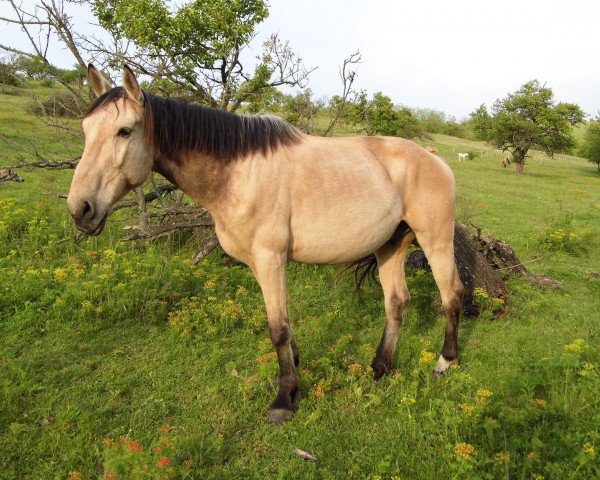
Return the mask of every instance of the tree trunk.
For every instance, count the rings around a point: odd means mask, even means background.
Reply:
[[[466,315],[473,316],[477,316],[480,312],[479,306],[476,304],[474,292],[476,288],[484,289],[490,299],[498,298],[502,300],[506,306],[508,299],[508,291],[504,281],[500,276],[492,267],[484,255],[478,250],[477,246],[472,240],[470,236],[468,227],[455,222],[454,248],[456,264],[460,278],[465,288],[465,294],[463,300],[463,310]]]
[[[523,173],[525,160],[526,154],[527,156],[528,149],[519,147],[512,151],[513,162],[515,163],[516,169],[517,174],[522,175]]]
[[[524,170],[524,165],[521,161],[521,163],[516,163],[516,170],[517,174],[522,175]]]

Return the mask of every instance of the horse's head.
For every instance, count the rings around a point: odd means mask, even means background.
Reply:
[[[85,136],[85,147],[80,161],[75,171],[67,201],[68,208],[78,229],[90,235],[99,235],[102,231],[111,206],[132,189],[142,185],[150,174],[153,162],[153,153],[146,137],[146,119],[143,93],[135,76],[129,68],[125,67],[123,77],[123,88],[114,90],[100,72],[91,65],[88,68],[88,77],[92,90],[99,97],[81,123]]]

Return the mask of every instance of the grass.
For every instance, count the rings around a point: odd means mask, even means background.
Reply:
[[[72,172],[26,171],[24,184],[0,184],[0,479],[294,478],[447,479],[479,478],[598,479],[600,358],[597,303],[600,281],[588,275],[599,271],[600,191],[595,166],[575,157],[546,158],[535,152],[521,176],[499,166],[500,153],[476,143],[436,134],[432,142],[455,171],[459,193],[458,216],[509,242],[533,272],[557,278],[567,286],[566,292],[530,285],[521,278],[509,277],[509,314],[499,319],[464,319],[460,332],[461,364],[440,380],[433,380],[430,373],[442,343],[444,321],[432,276],[413,272],[408,277],[412,300],[402,331],[392,375],[374,384],[368,368],[383,327],[382,293],[377,286],[368,286],[361,297],[354,296],[352,279],[336,267],[288,266],[290,309],[301,352],[300,380],[303,397],[293,421],[279,428],[265,423],[265,411],[275,393],[272,382],[278,368],[268,337],[260,291],[247,268],[224,268],[217,253],[195,267],[188,263],[194,246],[183,238],[147,245],[118,242],[125,217],[112,216],[105,234],[98,238],[76,238],[62,200],[40,194],[66,193]],[[27,98],[1,95],[0,119],[4,130],[7,118],[31,119],[17,109]],[[296,447],[319,457],[318,463],[306,462],[291,454]],[[480,150],[476,160],[457,162],[457,151]],[[28,139],[31,131],[24,127],[11,131],[21,142]],[[3,146],[3,156],[19,155]]]

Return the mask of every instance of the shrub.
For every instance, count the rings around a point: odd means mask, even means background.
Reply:
[[[572,215],[565,215],[567,216],[555,219],[546,229],[540,239],[540,244],[547,249],[553,251],[562,251],[571,254],[577,254],[586,252],[588,245],[593,241],[592,234],[589,230],[576,230],[573,225],[573,219]]]
[[[69,118],[78,118],[82,116],[85,111],[85,106],[81,104],[75,96],[69,93],[58,93],[60,94],[55,94],[46,100],[33,103],[29,109],[29,113],[40,116],[41,115],[46,115]]]

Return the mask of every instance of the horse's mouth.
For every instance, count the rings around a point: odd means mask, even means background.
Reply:
[[[95,236],[100,235],[103,230],[105,226],[108,215],[108,211],[102,218],[95,229],[94,230],[90,232],[85,232],[92,236]]]
[[[96,236],[100,235],[103,230],[105,226],[108,215],[108,211],[96,225],[83,225],[76,221],[75,220],[75,225],[77,229],[86,234],[92,236]]]

